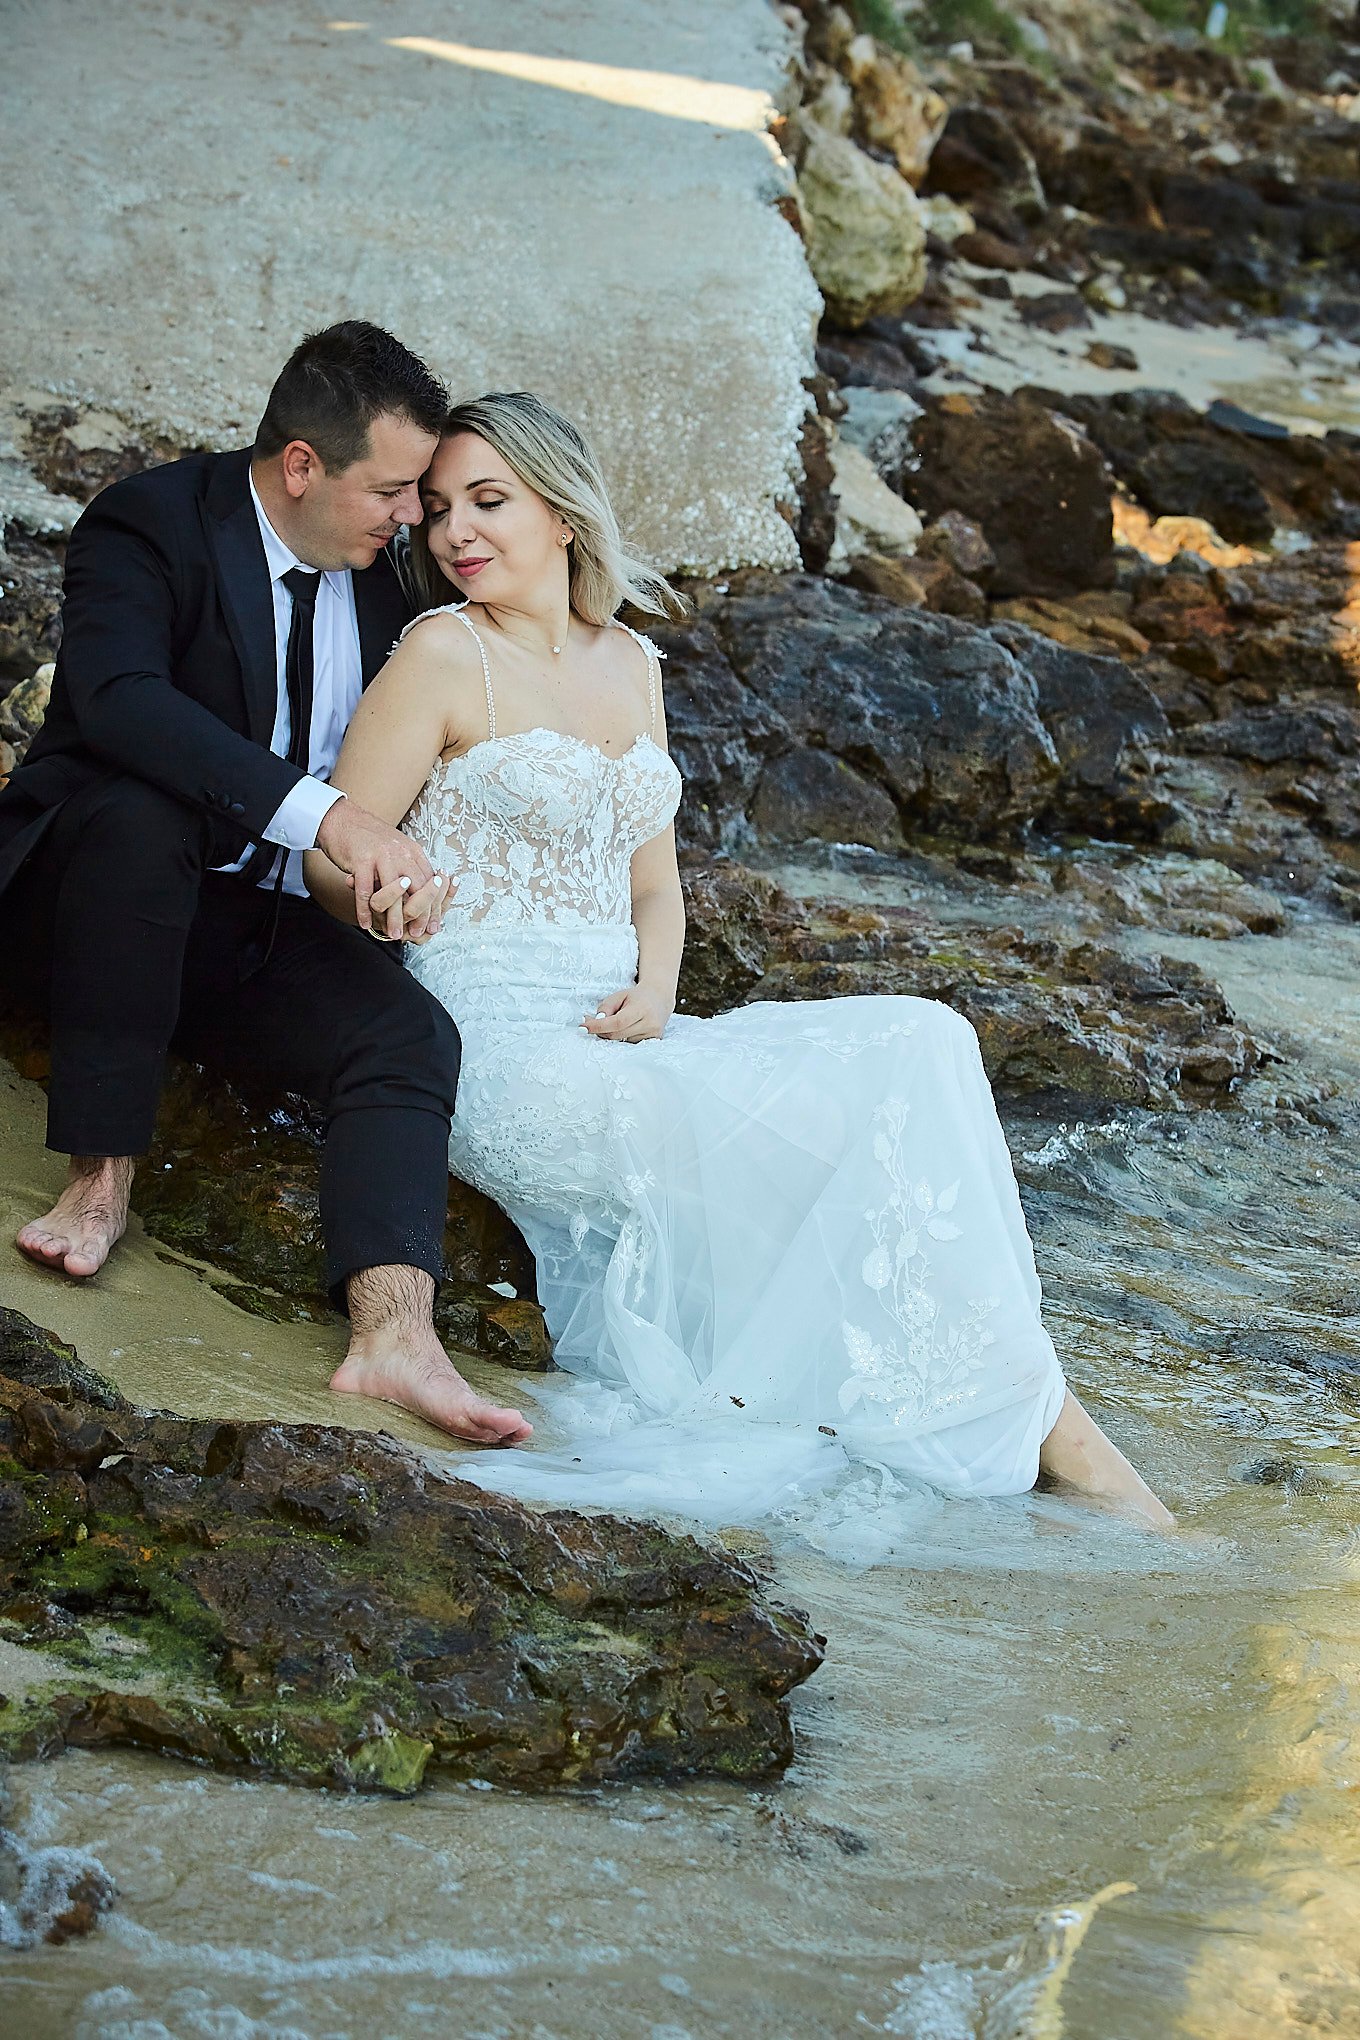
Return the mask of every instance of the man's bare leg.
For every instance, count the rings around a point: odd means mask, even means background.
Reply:
[[[1088,1498],[1144,1520],[1153,1527],[1165,1530],[1174,1528],[1175,1519],[1125,1457],[1104,1434],[1069,1389],[1057,1421],[1040,1450],[1040,1471]]]
[[[515,1445],[528,1438],[533,1428],[517,1410],[497,1406],[479,1397],[457,1372],[444,1350],[432,1323],[434,1284],[428,1273],[414,1267],[390,1266],[364,1270],[350,1279],[347,1293],[352,1335],[348,1355],[329,1383],[333,1390],[370,1396],[403,1407],[457,1437],[484,1444]]]
[[[66,1187],[49,1213],[21,1228],[16,1243],[34,1262],[85,1280],[97,1273],[126,1229],[130,1190],[135,1167],[134,1157],[72,1157]]]

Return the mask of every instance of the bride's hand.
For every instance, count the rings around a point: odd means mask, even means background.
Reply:
[[[425,886],[403,890],[399,880],[371,895],[370,904],[373,920],[372,933],[383,940],[402,940],[418,946],[439,931],[443,912],[453,888],[453,880],[442,873],[437,873]]]
[[[598,1038],[635,1043],[661,1037],[673,1010],[655,995],[636,985],[602,999],[594,1015],[586,1015],[583,1023],[587,1031]]]

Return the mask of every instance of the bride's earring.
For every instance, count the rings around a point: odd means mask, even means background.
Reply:
[[[572,541],[572,534],[566,532],[559,534],[558,543],[562,546],[569,546]]]

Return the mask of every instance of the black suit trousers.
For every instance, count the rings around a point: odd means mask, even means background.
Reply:
[[[68,799],[8,893],[29,993],[50,1017],[52,1066],[47,1145],[70,1155],[137,1155],[149,1147],[169,1047],[229,1074],[303,1094],[322,1107],[327,1124],[320,1190],[329,1288],[342,1308],[346,1278],[373,1265],[415,1265],[440,1280],[447,1201],[448,1137],[461,1053],[456,1027],[442,1007],[401,968],[397,952],[335,922],[311,901],[284,896],[270,957],[253,975],[243,975],[242,961],[270,909],[269,892],[209,869],[220,853],[210,819],[144,780],[118,774]]]

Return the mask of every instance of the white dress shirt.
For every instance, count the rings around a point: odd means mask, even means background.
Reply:
[[[363,679],[357,618],[350,570],[323,571],[313,621],[313,696],[307,772],[283,800],[264,832],[264,839],[288,851],[284,890],[299,897],[305,896],[301,851],[313,847],[323,818],[342,795],[324,783],[333,769],[350,720],[362,694]],[[295,567],[312,572],[273,530],[251,476],[249,484],[271,581],[276,649],[276,713],[269,747],[275,755],[287,758],[291,739],[291,714],[286,682],[286,652],[293,602],[281,578]],[[272,887],[278,867],[275,859],[260,884]],[[244,869],[249,853],[221,869],[230,872]]]

